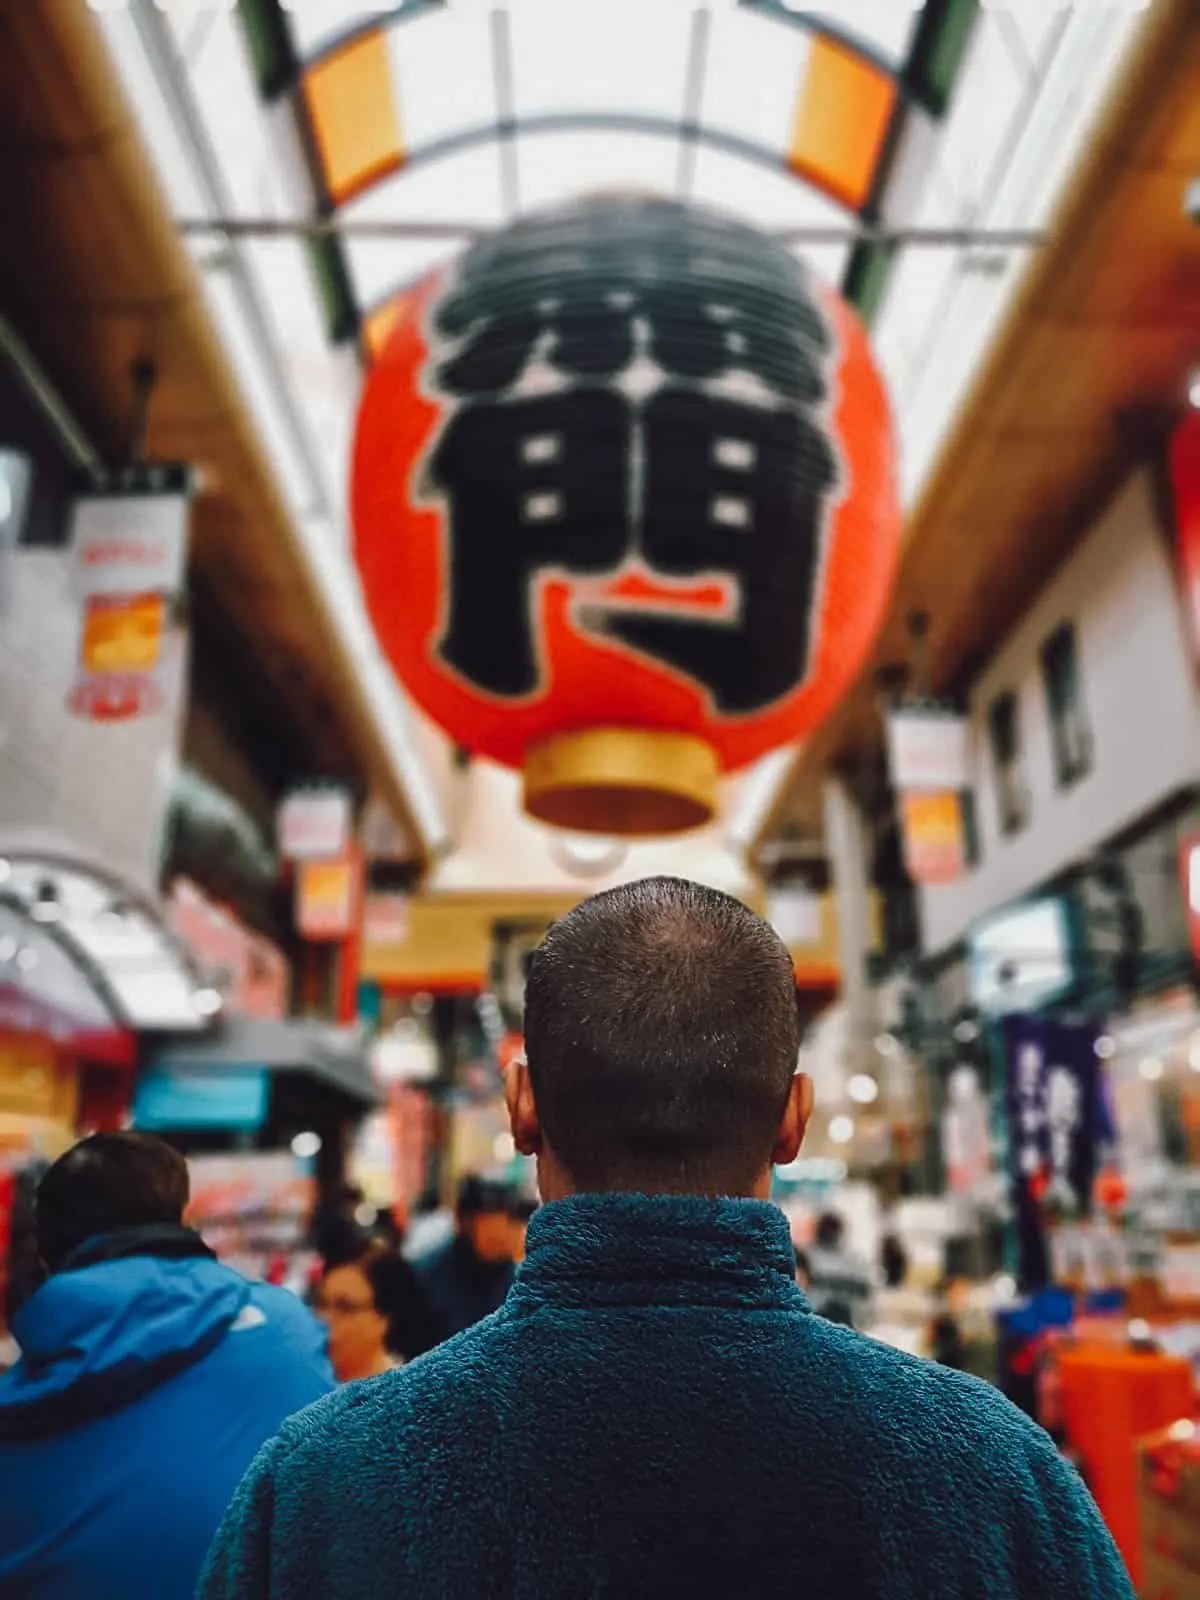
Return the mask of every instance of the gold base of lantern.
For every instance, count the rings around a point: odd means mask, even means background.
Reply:
[[[718,765],[715,750],[705,741],[692,735],[636,729],[599,728],[553,736],[527,749],[524,768],[526,812],[538,820],[570,831],[621,836],[673,834],[703,825],[713,818],[716,808]]]

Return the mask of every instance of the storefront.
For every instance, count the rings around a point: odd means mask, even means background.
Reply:
[[[322,1195],[330,1194],[344,1179],[352,1137],[363,1117],[383,1104],[383,1093],[373,1080],[359,1033],[301,1019],[275,1020],[248,1017],[226,1019],[204,1038],[162,1040],[145,1051],[133,1107],[134,1126],[161,1134],[189,1155],[293,1151],[308,1163]]]

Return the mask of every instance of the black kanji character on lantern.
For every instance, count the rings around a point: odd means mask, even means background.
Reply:
[[[603,603],[577,614],[577,624],[691,677],[726,715],[755,713],[797,689],[808,673],[826,504],[839,474],[832,445],[806,408],[824,400],[831,332],[797,261],[745,227],[667,203],[601,202],[519,225],[473,249],[434,316],[435,384],[464,403],[451,416],[429,463],[429,478],[449,503],[450,597],[440,656],[476,686],[500,697],[526,696],[539,686],[537,576],[554,568],[572,576],[614,574],[633,554],[667,578],[725,573],[738,593],[735,617],[646,614]],[[641,357],[656,375],[639,404],[620,391],[620,377]],[[536,355],[550,369],[554,391],[529,398],[520,387]],[[717,386],[734,375],[740,377],[737,400]]]
[[[461,407],[442,435],[430,464],[430,479],[450,498],[451,526],[448,620],[438,648],[444,660],[478,687],[499,696],[517,697],[532,692],[539,684],[533,632],[534,577],[551,567],[577,575],[610,571],[627,553],[630,409],[620,394],[594,389],[502,404],[483,401]]]
[[[682,612],[676,616],[609,613],[600,624],[606,633],[683,672],[708,689],[718,709],[729,714],[756,712],[799,687],[808,670],[812,611],[826,493],[836,478],[836,465],[825,435],[801,414],[713,399],[695,391],[663,390],[648,403],[644,418],[646,479],[641,543],[645,560],[657,572],[677,578],[720,572],[735,577],[739,609],[733,622]]]

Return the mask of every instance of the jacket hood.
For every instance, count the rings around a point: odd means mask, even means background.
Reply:
[[[11,1371],[0,1376],[0,1439],[27,1438],[63,1431],[122,1408],[210,1354],[248,1307],[252,1289],[247,1281],[214,1259],[163,1259],[142,1255],[101,1262],[53,1275],[18,1312],[12,1328],[23,1354]]]

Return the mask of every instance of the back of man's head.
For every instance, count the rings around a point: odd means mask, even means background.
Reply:
[[[48,1169],[39,1186],[36,1205],[38,1250],[49,1272],[59,1271],[74,1251],[88,1239],[127,1228],[159,1224],[180,1225],[190,1193],[186,1160],[170,1146],[152,1135],[130,1131],[94,1135],[72,1148]]]
[[[799,1032],[794,973],[788,952],[773,930],[736,899],[684,880],[654,877],[606,892],[583,902],[551,928],[531,963],[525,998],[525,1033],[528,1068],[545,1140],[578,1189],[721,1194],[748,1194],[769,1163],[797,1064]]]

